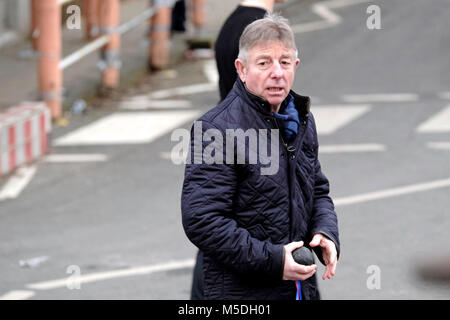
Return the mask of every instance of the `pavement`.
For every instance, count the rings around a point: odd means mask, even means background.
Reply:
[[[313,1],[292,2],[281,9],[295,28],[301,61],[294,86],[294,91],[312,96],[312,110],[318,125],[322,169],[329,179],[339,221],[342,251],[335,278],[319,282],[322,298],[328,299],[450,299],[449,282],[429,281],[421,278],[417,268],[427,262],[437,262],[450,253],[449,222],[448,216],[450,177],[450,66],[447,54],[449,22],[445,15],[448,5],[447,1],[436,1],[431,5],[421,0],[377,1],[341,0],[322,2],[318,9]],[[69,125],[55,127],[52,134],[53,144],[50,156],[35,163],[26,183],[16,197],[0,201],[0,299],[188,299],[196,249],[184,235],[180,217],[180,197],[184,168],[174,163],[171,152],[178,141],[171,136],[176,129],[188,130],[193,120],[216,104],[219,98],[213,60],[183,60],[164,71],[139,77],[132,86],[124,87],[113,97],[90,100],[88,111],[82,115],[68,117]],[[367,29],[367,8],[371,3],[381,7],[381,30]],[[213,4],[227,7],[222,1],[211,1],[209,11],[214,14],[222,13]],[[218,29],[220,19],[212,15],[208,33]],[[0,195],[8,185],[9,181],[0,181]],[[319,264],[318,276],[325,270]]]

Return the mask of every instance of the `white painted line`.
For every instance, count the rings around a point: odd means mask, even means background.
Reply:
[[[0,296],[0,300],[25,300],[35,295],[35,293],[34,291],[24,290],[14,290],[16,291],[11,291],[6,294],[2,296]]]
[[[450,187],[450,178],[448,179],[438,180],[429,182],[410,185],[407,186],[389,189],[352,196],[339,198],[334,198],[334,205],[339,206],[350,205],[360,203],[388,198],[393,197],[410,194],[414,193],[427,191],[440,188]]]
[[[329,6],[329,2],[326,3],[322,2],[321,3],[317,3],[313,5],[312,6],[312,11],[316,14],[321,17],[329,23],[332,24],[337,24],[341,22],[341,17],[337,14],[332,11]]]
[[[145,97],[141,99],[134,98],[123,100],[119,103],[119,109],[126,110],[138,110],[159,109],[175,109],[190,108],[192,105],[190,101],[186,100],[154,100],[147,98],[149,97]]]
[[[294,25],[291,27],[294,33],[303,33],[318,30],[329,28],[337,25],[342,22],[342,18],[337,14],[330,9],[333,9],[348,6],[362,3],[369,2],[369,0],[332,0],[330,1],[325,1],[317,3],[312,5],[311,10],[323,20],[322,20]]]
[[[366,113],[371,109],[369,105],[354,105],[350,106],[346,105],[326,105],[328,106],[313,107],[312,112],[316,121],[316,125],[318,134],[322,135],[331,134],[348,124],[352,121]]]
[[[440,112],[435,115],[425,122],[420,125],[417,129],[418,132],[423,133],[431,133],[450,132],[450,105],[449,105]]]
[[[36,172],[37,168],[33,165],[34,166],[24,167],[18,168],[16,173],[12,176],[4,186],[0,192],[0,201],[3,201],[7,199],[14,199],[18,197],[21,192],[22,192],[32,179]]]
[[[94,273],[82,275],[76,280],[80,285],[93,282],[126,277],[142,275],[146,275],[154,273],[193,267],[195,264],[195,259],[186,259],[188,260],[175,261],[161,264],[137,267],[133,268],[110,271]],[[48,290],[66,287],[71,282],[73,282],[72,275],[71,277],[36,283],[26,285],[27,288],[38,290]]]
[[[326,153],[340,153],[371,152],[382,152],[386,151],[386,147],[385,145],[377,144],[344,144],[340,145],[320,145],[319,150],[319,154]]]
[[[46,156],[43,160],[46,162],[51,163],[71,163],[76,162],[74,163],[91,162],[104,162],[108,160],[107,156],[103,154],[54,154]]]
[[[153,92],[148,95],[148,98],[153,99],[165,99],[170,97],[192,95],[200,93],[209,92],[218,90],[217,84],[209,83],[200,83],[202,84],[197,84],[161,90]]]
[[[184,111],[163,111],[143,112],[121,113],[112,114],[55,140],[54,145],[59,146],[88,145],[136,144],[149,143],[166,134],[185,123],[198,117],[201,112],[197,110],[188,110]]]
[[[405,93],[398,93],[396,94],[370,94],[350,95],[350,94],[342,96],[342,100],[346,102],[353,103],[359,103],[382,102],[407,102],[416,101],[420,98],[417,94]]]
[[[439,98],[442,99],[446,100],[450,100],[450,92],[442,92],[438,94]]]
[[[443,150],[450,150],[450,142],[429,142],[428,144],[427,142],[427,146],[432,149]]]

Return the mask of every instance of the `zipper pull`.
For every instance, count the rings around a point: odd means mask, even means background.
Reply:
[[[295,152],[296,150],[295,146],[292,145],[288,146],[286,145],[288,144],[285,144],[287,148],[287,151],[291,153]]]
[[[292,160],[295,159],[295,153],[296,149],[295,146],[291,145],[287,147],[287,150],[289,155]]]

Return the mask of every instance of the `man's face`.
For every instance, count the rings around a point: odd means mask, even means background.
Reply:
[[[248,60],[246,66],[242,60],[237,59],[235,65],[241,79],[246,85],[247,89],[254,94],[263,98],[269,102],[272,107],[272,111],[277,112],[281,104],[288,95],[293,84],[295,76],[295,72],[299,63],[299,59],[294,56],[294,49],[286,48],[282,42],[270,42],[268,43],[255,45],[249,52]]]

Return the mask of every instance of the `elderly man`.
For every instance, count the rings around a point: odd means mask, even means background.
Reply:
[[[292,251],[306,244],[313,248],[320,261],[327,266],[322,279],[331,278],[335,273],[339,251],[339,241],[337,221],[333,203],[329,195],[329,182],[322,172],[318,157],[318,142],[314,119],[310,111],[310,98],[294,93],[291,89],[299,62],[293,34],[285,19],[276,15],[268,15],[249,25],[242,34],[239,46],[239,55],[235,65],[239,76],[229,95],[217,106],[205,114],[194,124],[191,134],[191,153],[186,166],[182,195],[182,209],[183,227],[188,237],[204,254],[204,295],[206,299],[294,299],[299,296],[305,299],[319,299],[315,274],[317,266],[313,264],[308,266],[297,264],[292,257]],[[256,148],[259,154],[265,149],[278,156],[276,170],[264,175],[261,170],[267,165],[263,157],[250,158],[256,147],[244,138],[231,149],[228,145],[214,150],[214,159],[228,159],[225,163],[202,158],[206,154],[198,151],[210,149],[213,131],[215,145],[226,142],[230,130],[246,132],[258,131],[258,136],[266,145],[259,140]],[[217,153],[226,150],[227,154],[216,158]],[[267,139],[261,139],[267,131],[271,133]],[[200,137],[198,133],[198,123],[202,123]],[[230,150],[235,153],[230,157]]]

